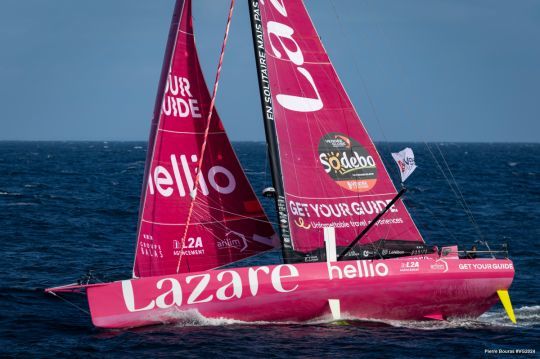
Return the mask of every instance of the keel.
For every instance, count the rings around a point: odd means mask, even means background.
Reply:
[[[497,290],[497,293],[509,318],[515,325],[517,323],[508,291],[506,290]]]

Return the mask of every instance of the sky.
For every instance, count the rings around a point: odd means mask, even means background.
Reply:
[[[375,141],[540,142],[540,0],[306,0],[306,5],[333,63],[363,122]],[[154,100],[174,1],[170,0],[3,0],[0,21],[0,140],[147,140]],[[264,136],[246,0],[238,0],[236,6],[217,99],[217,109],[233,141],[263,141]],[[211,85],[214,78],[229,5],[229,0],[194,0],[194,19],[196,40],[207,83]]]

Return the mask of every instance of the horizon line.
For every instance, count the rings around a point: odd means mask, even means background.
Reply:
[[[427,141],[413,140],[409,141],[403,140],[392,140],[388,141],[384,140],[371,140],[375,143],[409,143],[413,144],[436,143],[442,143],[475,144],[540,144],[540,141],[536,142],[530,141],[475,141],[453,140],[431,140]],[[148,143],[148,140],[120,140],[116,139],[90,140],[77,139],[71,140],[62,140],[58,139],[50,140],[49,139],[45,140],[41,139],[37,140],[31,139],[23,139],[25,140],[17,139],[0,139],[0,143],[17,142],[32,142],[36,143],[41,142],[60,142],[101,143],[108,143],[112,142],[123,143]],[[266,140],[230,140],[231,143],[266,143]]]

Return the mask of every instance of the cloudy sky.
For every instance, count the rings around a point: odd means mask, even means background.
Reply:
[[[402,141],[457,141],[540,142],[540,0],[306,0],[307,7],[329,54],[362,119],[375,140]],[[146,140],[174,0],[3,0],[0,21],[0,140]],[[235,12],[218,95],[217,107],[232,140],[264,140],[246,1],[238,0]],[[207,80],[213,79],[228,9],[228,0],[194,0],[195,29],[200,55]]]

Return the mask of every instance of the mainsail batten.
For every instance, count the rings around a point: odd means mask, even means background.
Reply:
[[[161,82],[163,90],[158,92],[158,120],[153,121],[154,130],[149,147],[150,153],[144,180],[143,197],[134,270],[134,276],[140,277],[173,274],[177,272],[178,257],[183,256],[178,272],[190,272],[211,269],[273,248],[274,232],[239,163],[216,112],[212,113],[202,167],[198,169],[211,100],[199,63],[194,42],[191,12],[191,1],[187,0],[177,5],[172,25],[177,24],[165,83]],[[197,175],[199,193],[194,200],[191,221],[187,220]],[[187,225],[186,240],[182,240]]]
[[[274,119],[281,158],[283,182],[291,233],[296,251],[307,252],[323,247],[323,228],[329,226],[336,227],[337,245],[345,246],[375,218],[394,197],[397,192],[372,141],[360,120],[337,75],[301,0],[279,1],[254,1],[258,4],[266,48],[266,62],[274,112]],[[403,204],[398,201],[362,239],[361,243],[371,243],[381,239],[390,240],[424,241]]]

